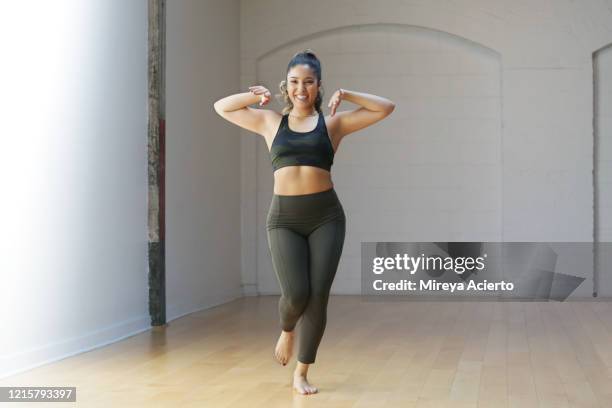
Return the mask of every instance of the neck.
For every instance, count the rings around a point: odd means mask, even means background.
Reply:
[[[301,109],[294,107],[293,108],[288,114],[294,117],[306,117],[315,116],[317,115],[317,111],[313,108],[309,109]]]

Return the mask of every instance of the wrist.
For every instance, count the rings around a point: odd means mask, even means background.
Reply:
[[[250,101],[249,105],[261,102],[263,95],[258,95],[252,92],[249,92],[250,96]]]

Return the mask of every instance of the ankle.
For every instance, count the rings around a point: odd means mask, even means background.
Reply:
[[[306,369],[305,371],[304,369],[300,367],[296,367],[294,370],[294,374],[293,372],[294,377],[302,377],[306,378],[308,370]]]

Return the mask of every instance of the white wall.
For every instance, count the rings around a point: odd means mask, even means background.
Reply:
[[[166,277],[167,319],[171,320],[179,316],[225,302],[241,296],[240,253],[241,236],[240,213],[241,187],[240,134],[237,127],[219,117],[213,109],[214,101],[239,91],[239,2],[216,0],[167,1],[166,124]]]
[[[383,2],[359,1],[291,3],[265,0],[241,2],[241,90],[259,81],[277,92],[291,54],[311,46],[323,61],[324,106],[337,86],[388,96],[398,104],[393,114],[384,122],[342,140],[331,176],[349,219],[345,247],[332,293],[359,293],[359,244],[363,241],[570,241],[585,242],[593,240],[593,79],[592,52],[612,41],[612,12],[603,4],[587,1],[518,2],[514,1],[455,3],[392,1]],[[243,265],[249,266],[243,273],[246,294],[278,293],[263,227],[271,198],[273,177],[266,146],[262,138],[241,138],[243,159],[243,195],[251,200],[243,205]],[[585,282],[576,294],[590,296],[592,282]],[[576,274],[590,278],[591,264]],[[341,110],[355,108],[346,102]],[[280,111],[280,104],[269,107]]]
[[[147,303],[146,177],[147,115],[147,15],[146,0],[123,1],[117,0],[92,1],[62,0],[49,3],[37,2],[34,10],[29,3],[11,2],[3,7],[1,30],[3,61],[0,65],[3,158],[0,162],[2,234],[0,240],[0,377],[99,346],[147,329],[150,325]]]

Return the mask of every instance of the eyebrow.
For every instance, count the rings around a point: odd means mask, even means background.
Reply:
[[[305,79],[315,79],[311,76],[307,76],[309,77],[305,77]],[[298,78],[300,77],[292,76],[290,77],[288,78]]]

